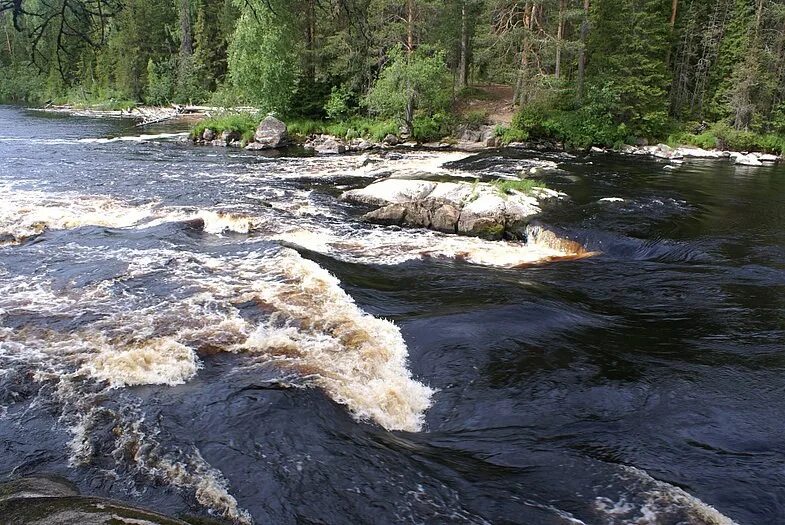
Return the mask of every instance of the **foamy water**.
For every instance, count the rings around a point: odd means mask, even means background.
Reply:
[[[0,231],[10,260],[20,254],[37,265],[25,273],[0,265],[0,318],[8,324],[0,328],[0,373],[9,383],[29,381],[41,387],[40,400],[59,402],[58,424],[70,431],[70,463],[75,470],[98,464],[107,477],[115,476],[133,492],[146,483],[182,493],[213,513],[238,523],[253,523],[241,490],[207,459],[217,457],[189,442],[174,442],[133,394],[146,385],[159,385],[163,391],[192,388],[209,372],[213,355],[236,363],[245,372],[280,373],[279,388],[308,389],[371,428],[369,435],[401,440],[388,448],[407,451],[396,462],[411,461],[417,476],[432,469],[455,468],[456,472],[487,471],[495,477],[496,450],[451,456],[443,466],[438,447],[420,447],[430,429],[425,417],[444,392],[433,388],[430,376],[412,373],[409,346],[397,324],[366,312],[328,269],[298,252],[303,250],[352,264],[393,267],[417,261],[446,261],[439,268],[471,269],[470,275],[515,273],[516,269],[593,256],[593,252],[541,225],[526,228],[526,242],[488,241],[428,231],[361,224],[355,211],[313,184],[364,185],[394,172],[399,176],[473,177],[473,173],[442,164],[465,159],[465,154],[414,153],[397,160],[357,157],[286,159],[273,174],[266,158],[246,167],[242,152],[226,152],[240,157],[234,169],[162,174],[161,179],[183,184],[175,189],[183,192],[210,181],[222,189],[202,199],[126,198],[120,192],[54,191],[47,187],[5,181],[0,188]],[[685,490],[655,479],[636,467],[611,467],[617,479],[589,494],[586,505],[596,522],[555,502],[527,501],[529,486],[520,485],[510,492],[557,523],[627,525],[671,523],[733,525],[734,521]],[[448,523],[491,523],[460,498],[458,488],[414,485],[391,474],[383,483],[404,492],[406,503],[389,512],[401,521],[421,521],[424,515]],[[81,144],[134,144],[155,139],[156,135],[106,139],[83,139]],[[93,233],[54,234],[94,226],[106,228],[97,235],[120,236],[124,242],[92,242]],[[558,169],[552,161],[514,162],[513,169]],[[472,384],[447,387],[474,404]],[[478,324],[454,329],[470,345]],[[312,459],[304,456],[289,474],[296,478]],[[497,416],[502,422],[518,409],[512,401]],[[440,368],[453,366],[448,357],[433,355]],[[58,238],[57,254],[45,249],[50,238]],[[337,486],[336,499],[357,489]],[[477,413],[478,425],[498,424]],[[531,429],[513,426],[512,434],[526,435]],[[435,416],[449,422],[453,415],[448,409]],[[264,419],[253,427],[275,432]],[[422,433],[404,442],[412,434],[388,434],[384,431]],[[511,272],[488,272],[482,268],[505,268]],[[478,357],[474,369],[490,366]],[[274,454],[260,444],[259,455]],[[466,348],[473,361],[477,348]],[[499,451],[499,466],[507,461]],[[66,270],[57,261],[69,261]],[[110,398],[116,405],[101,405]]]

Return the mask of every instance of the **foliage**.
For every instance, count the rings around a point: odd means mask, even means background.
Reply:
[[[451,103],[451,81],[447,70],[444,65],[444,56],[440,53],[430,53],[426,50],[420,50],[411,54],[405,54],[400,46],[390,52],[390,60],[365,99],[365,103],[373,113],[385,118],[399,118],[408,131],[413,131],[416,110],[427,116],[446,111]]]
[[[354,94],[351,90],[344,86],[337,86],[332,88],[330,96],[324,108],[327,118],[333,120],[339,120],[347,118],[355,111],[352,103],[354,98]]]
[[[493,182],[494,187],[501,195],[510,195],[517,192],[519,193],[530,194],[535,188],[548,188],[544,183],[530,179],[499,179]]]
[[[307,119],[289,119],[287,123],[287,130],[290,135],[304,137],[316,134],[327,134],[345,139],[360,138],[366,138],[379,142],[389,134],[397,134],[398,126],[395,121],[387,120],[379,120],[367,118],[355,117],[347,120],[338,122]]]
[[[159,105],[163,105],[172,99],[174,93],[175,85],[173,66],[173,60],[169,60],[158,64],[149,58],[147,68],[147,84],[145,100],[148,104]]]
[[[166,0],[95,0],[112,9],[78,11],[85,1],[51,2],[12,0],[0,4],[0,23],[5,38],[0,50],[0,100],[32,103],[61,102],[113,106],[139,103],[202,102],[225,107],[252,105],[307,124],[306,129],[332,130],[341,137],[370,137],[404,130],[419,140],[439,140],[462,124],[477,128],[507,104],[517,105],[518,114],[509,129],[500,126],[494,132],[505,143],[543,139],[575,148],[682,137],[685,142],[742,149],[778,150],[785,127],[785,0],[693,0],[684,3],[659,0],[591,0],[585,12],[583,0],[410,0]],[[682,121],[722,122],[697,133],[677,132]]]
[[[225,131],[236,133],[242,136],[247,140],[255,131],[261,119],[257,115],[241,112],[232,112],[201,120],[195,125],[191,132],[191,137],[196,138],[201,137],[206,129],[212,129],[218,136]]]
[[[668,143],[676,145],[686,144],[706,149],[717,149],[737,151],[754,151],[785,154],[785,135],[781,134],[769,133],[762,134],[749,131],[737,130],[726,122],[717,122],[701,133],[680,132],[673,134],[668,138]]]
[[[463,116],[464,123],[471,128],[475,129],[487,124],[489,119],[488,111],[484,110],[473,110],[466,112]]]
[[[291,34],[292,29],[287,21],[260,10],[254,11],[243,3],[243,11],[228,50],[229,79],[231,86],[240,99],[257,107],[265,112],[287,113],[292,107],[293,98],[300,73],[296,44]]]

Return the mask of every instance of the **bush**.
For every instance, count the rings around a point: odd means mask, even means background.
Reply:
[[[524,142],[528,140],[529,136],[528,132],[522,130],[512,129],[506,129],[501,137],[501,142],[506,145],[515,142]]]
[[[174,61],[170,60],[159,63],[154,62],[152,58],[148,60],[147,69],[147,74],[148,80],[145,92],[145,100],[148,104],[155,105],[165,105],[173,99],[175,88]]]
[[[736,130],[726,122],[717,122],[701,133],[695,134],[684,131],[671,135],[667,142],[675,146],[686,144],[706,149],[717,149],[737,151],[757,151],[784,154],[785,150],[785,136],[776,133],[762,134],[749,131]]]
[[[328,119],[335,120],[347,119],[353,112],[352,102],[354,95],[352,91],[342,85],[341,87],[333,87],[329,98],[324,107],[325,112]]]
[[[463,117],[463,120],[465,124],[471,128],[475,129],[487,124],[489,115],[487,111],[481,110],[475,110],[467,112]]]
[[[413,128],[413,137],[419,141],[426,142],[438,140],[450,134],[452,121],[446,113],[438,113],[432,116],[420,116],[415,118]]]
[[[511,180],[499,179],[492,184],[501,195],[508,195],[517,192],[528,194],[532,192],[536,188],[544,188],[548,187],[544,183],[529,179]]]
[[[191,132],[191,138],[196,139],[202,136],[203,132],[208,128],[214,131],[218,136],[225,131],[233,132],[240,134],[245,142],[249,142],[252,138],[255,131],[261,119],[257,116],[247,113],[227,113],[202,120],[195,125]]]
[[[428,116],[447,111],[451,103],[452,83],[441,53],[428,54],[428,50],[424,47],[419,48],[413,55],[406,54],[399,45],[390,52],[390,61],[383,71],[365,99],[365,103],[372,112],[384,118],[398,118],[411,133],[413,130],[416,112]]]

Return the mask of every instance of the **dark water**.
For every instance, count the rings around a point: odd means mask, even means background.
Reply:
[[[0,230],[8,244],[0,247],[0,478],[47,473],[68,476],[85,493],[131,501],[174,515],[225,515],[261,523],[773,524],[785,518],[785,166],[738,167],[723,161],[697,161],[671,166],[648,160],[604,156],[576,157],[509,151],[472,157],[452,163],[453,175],[490,178],[529,167],[535,158],[559,164],[537,175],[571,200],[545,212],[540,221],[600,254],[594,258],[511,269],[446,257],[424,258],[410,255],[443,240],[430,234],[362,225],[357,210],[336,200],[342,188],[367,186],[374,175],[357,171],[354,158],[275,157],[191,146],[172,140],[79,141],[140,134],[128,122],[57,117],[0,107]],[[405,343],[409,357],[405,367],[384,352]],[[431,163],[433,159],[408,156],[382,166]]]

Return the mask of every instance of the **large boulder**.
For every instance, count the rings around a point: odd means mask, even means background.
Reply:
[[[254,145],[251,149],[271,149],[283,147],[289,144],[289,140],[286,124],[270,114],[262,120],[257,129],[254,136]]]
[[[342,196],[342,200],[380,207],[364,216],[367,221],[381,224],[428,228],[437,231],[494,239],[518,236],[518,231],[540,212],[539,201],[564,197],[554,190],[535,190],[531,195],[515,191],[505,194],[493,185],[483,183],[443,182],[403,179],[386,179],[362,189],[347,191]]]

